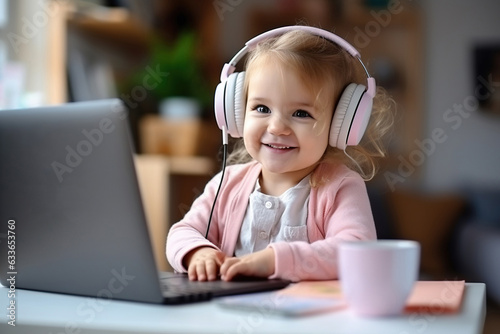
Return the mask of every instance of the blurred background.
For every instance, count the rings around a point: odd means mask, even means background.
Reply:
[[[500,127],[500,2],[495,0],[233,0],[100,0],[86,1],[64,0],[0,0],[0,108],[17,108],[114,97],[121,98],[130,111],[129,120],[137,152],[147,161],[146,174],[162,177],[168,169],[168,177],[160,182],[154,179],[143,183],[167,188],[161,190],[148,188],[145,192],[163,194],[157,208],[160,224],[168,226],[182,217],[207,180],[219,169],[219,152],[221,137],[213,113],[213,96],[222,67],[249,39],[262,32],[283,25],[306,24],[330,30],[348,41],[358,50],[378,84],[386,88],[397,102],[395,130],[388,141],[389,155],[381,164],[379,176],[368,185],[380,238],[408,238],[420,241],[423,246],[422,277],[477,280],[487,283],[490,300],[500,303],[500,262],[494,258],[500,251]],[[167,167],[157,168],[150,165],[159,163]]]
[[[293,24],[308,24],[332,31],[356,46],[378,84],[388,89],[398,103],[395,136],[389,141],[394,174],[383,175],[386,183],[393,188],[409,186],[427,189],[453,189],[471,184],[499,184],[500,155],[494,147],[500,138],[500,23],[495,17],[500,11],[500,3],[492,0],[467,1],[351,0],[216,0],[210,1],[178,0],[102,0],[84,1],[62,0],[0,0],[0,107],[5,108],[39,105],[112,97],[122,98],[131,111],[138,152],[144,150],[139,125],[146,115],[156,115],[178,119],[197,117],[205,121],[201,130],[210,132],[209,139],[217,132],[212,110],[213,95],[223,63],[227,61],[252,37],[271,28]],[[195,154],[213,157],[218,148],[219,138],[209,142],[202,140],[189,149]],[[199,106],[176,107],[164,102],[170,97],[191,97]]]

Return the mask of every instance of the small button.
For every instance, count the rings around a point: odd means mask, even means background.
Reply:
[[[272,202],[271,201],[267,201],[265,204],[265,206],[267,209],[271,209],[273,206]]]
[[[266,239],[267,237],[267,233],[264,231],[260,231],[259,234],[259,238],[262,239]]]

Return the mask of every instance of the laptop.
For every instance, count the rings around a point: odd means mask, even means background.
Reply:
[[[0,259],[0,282],[6,287],[14,283],[16,288],[140,302],[173,304],[206,300],[221,296],[278,289],[286,286],[289,282],[282,280],[254,279],[225,282],[220,280],[213,282],[190,282],[185,274],[159,273],[156,267],[133,161],[133,150],[126,108],[118,98],[25,109],[0,110]]]

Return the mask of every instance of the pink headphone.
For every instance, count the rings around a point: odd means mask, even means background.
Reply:
[[[348,146],[358,145],[366,129],[371,113],[376,88],[375,79],[371,77],[361,59],[358,51],[346,41],[334,34],[318,28],[303,26],[286,26],[263,33],[246,42],[245,46],[233,57],[229,63],[224,64],[220,78],[221,82],[216,88],[214,105],[217,124],[221,130],[235,138],[242,137],[245,109],[245,98],[243,88],[244,84],[245,72],[234,72],[236,65],[240,59],[260,42],[270,37],[276,36],[292,30],[302,30],[327,39],[341,46],[361,63],[367,75],[367,87],[363,85],[352,83],[347,86],[343,92],[334,113],[329,136],[329,145],[343,150]]]

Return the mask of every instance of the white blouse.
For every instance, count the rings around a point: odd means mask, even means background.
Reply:
[[[295,186],[289,189],[279,196],[273,196],[267,195],[261,192],[261,188],[258,179],[254,190],[249,198],[249,202],[241,228],[238,241],[235,250],[235,256],[240,256],[258,251],[264,249],[271,243],[281,241],[301,241],[308,242],[306,222],[307,218],[308,205],[311,186],[309,182],[310,176],[308,175]]]

